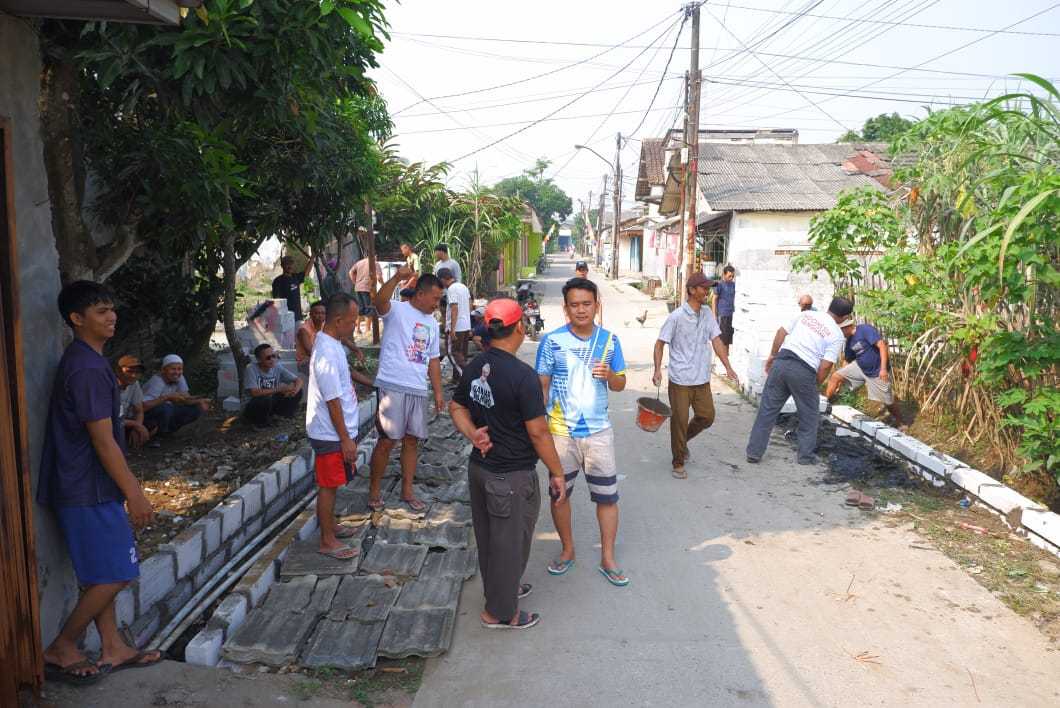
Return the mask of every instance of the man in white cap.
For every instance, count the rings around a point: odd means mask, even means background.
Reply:
[[[183,373],[184,363],[181,357],[175,354],[169,354],[163,358],[160,372],[151,377],[143,387],[144,425],[149,428],[157,428],[160,435],[168,435],[198,419],[202,414],[209,410],[209,400],[202,398],[197,398],[190,395],[188,385]]]

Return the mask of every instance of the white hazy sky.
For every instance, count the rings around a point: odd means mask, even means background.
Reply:
[[[395,139],[406,159],[453,163],[450,186],[463,187],[476,168],[486,184],[518,174],[541,156],[553,162],[549,173],[576,202],[593,190],[595,203],[606,167],[601,160],[572,146],[585,143],[613,160],[616,131],[632,138],[622,152],[626,202],[631,202],[641,138],[661,136],[669,126],[679,127],[683,72],[689,67],[690,21],[686,23],[668,72],[663,72],[680,23],[682,3],[666,0],[537,0],[408,0],[387,3],[392,36],[373,73],[395,117]],[[1060,1],[1041,0],[712,0],[702,10],[700,65],[705,75],[701,127],[797,128],[802,143],[832,142],[847,128],[859,129],[867,118],[887,111],[916,118],[933,108],[976,100],[1021,88],[1021,81],[1005,75],[1024,71],[1056,80],[1060,75]],[[469,157],[463,157],[548,115],[548,119]],[[491,88],[551,71],[556,73],[502,88]],[[989,34],[1035,15],[1003,33]]]

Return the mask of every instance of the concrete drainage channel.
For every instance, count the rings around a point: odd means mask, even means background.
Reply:
[[[417,496],[430,504],[426,512],[414,513],[400,502],[400,473],[395,463],[387,469],[383,485],[385,512],[368,513],[368,467],[362,463],[353,482],[340,489],[335,511],[342,523],[358,532],[346,542],[361,547],[361,556],[352,560],[336,560],[317,553],[317,522],[310,492],[277,521],[273,536],[255,552],[230,560],[226,581],[196,595],[183,614],[174,615],[154,643],[164,649],[178,637],[208,608],[216,607],[202,629],[185,645],[184,658],[190,663],[237,668],[329,667],[350,670],[374,667],[378,657],[436,656],[449,648],[462,584],[477,571],[477,557],[472,543],[469,500],[465,471],[467,446],[447,417],[436,417],[430,424],[430,439],[425,443],[417,473]],[[364,440],[359,453],[369,456],[375,440]]]

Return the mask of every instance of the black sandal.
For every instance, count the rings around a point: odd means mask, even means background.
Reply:
[[[536,625],[540,619],[540,615],[536,613],[528,613],[524,611],[520,611],[518,615],[518,621],[513,625],[510,620],[494,623],[488,623],[482,620],[482,627],[489,629],[520,630],[531,628]]]

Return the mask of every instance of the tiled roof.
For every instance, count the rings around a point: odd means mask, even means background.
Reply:
[[[698,178],[699,188],[713,211],[773,211],[825,210],[834,206],[840,191],[865,186],[879,188],[889,180],[890,168],[885,144],[758,145],[701,144],[699,149]]]
[[[637,182],[635,192],[635,199],[639,201],[649,197],[652,185],[663,185],[665,181],[665,156],[664,147],[665,139],[650,138],[642,140]]]

